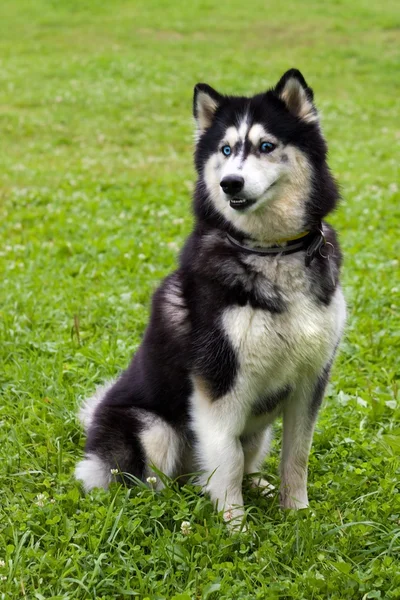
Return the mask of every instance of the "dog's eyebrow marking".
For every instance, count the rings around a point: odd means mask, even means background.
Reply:
[[[263,137],[269,137],[268,134],[264,128],[261,124],[254,124],[251,128],[248,134],[248,138],[253,145],[257,146],[260,141]]]
[[[264,141],[270,141],[276,144],[278,144],[277,138],[266,130],[261,124],[257,123],[252,126],[247,136],[249,140],[253,146],[258,146],[261,140]]]
[[[223,138],[225,142],[231,146],[232,149],[235,145],[236,145],[239,140],[239,133],[237,128],[233,126],[229,126],[225,132],[224,138]]]

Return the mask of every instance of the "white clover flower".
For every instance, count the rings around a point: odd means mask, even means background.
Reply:
[[[190,535],[190,534],[192,531],[191,523],[188,521],[183,521],[181,524],[181,531],[183,535]]]
[[[36,496],[36,500],[35,504],[40,507],[43,507],[45,504],[46,497],[45,494],[41,493]]]
[[[7,578],[7,576],[1,576],[0,579],[1,581],[5,581]]]
[[[5,567],[5,563],[6,564],[4,560],[0,559],[0,568],[1,568]]]
[[[154,486],[157,482],[157,478],[153,476],[149,477],[146,480],[149,485]]]
[[[118,469],[114,468],[113,467],[110,471],[112,475],[114,475],[118,474]]]

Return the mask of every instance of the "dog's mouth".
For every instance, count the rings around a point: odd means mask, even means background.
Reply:
[[[243,211],[249,207],[255,204],[260,198],[247,198],[236,196],[229,199],[230,207],[238,211]],[[267,188],[266,193],[278,183],[275,181]]]
[[[236,197],[234,197],[230,199],[230,207],[236,210],[243,210],[247,208],[256,202],[256,200],[255,199],[251,199]]]

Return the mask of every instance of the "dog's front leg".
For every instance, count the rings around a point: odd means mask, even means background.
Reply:
[[[281,462],[281,488],[280,492],[281,506],[288,509],[292,508],[299,509],[308,507],[307,480],[308,461],[317,414],[322,400],[329,374],[328,366],[319,377],[312,378],[303,380],[302,384],[288,399],[284,408],[283,417],[283,440]]]
[[[224,519],[239,527],[243,516],[243,503],[242,488],[244,468],[244,455],[239,436],[235,434],[232,424],[228,422],[223,412],[222,400],[217,400],[222,404],[199,402],[194,412],[194,423],[197,442],[197,454],[202,472],[200,482],[218,510],[223,511]]]
[[[244,460],[243,450],[239,439],[221,434],[221,432],[210,427],[208,431],[199,436],[199,448],[203,463],[204,473],[203,477],[205,489],[209,494],[218,511],[222,511],[225,521],[237,521],[243,517],[243,500],[242,491]]]

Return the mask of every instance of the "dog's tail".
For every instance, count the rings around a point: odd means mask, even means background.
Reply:
[[[85,399],[79,410],[78,417],[84,428],[87,434],[91,425],[92,425],[95,411],[98,406],[104,398],[107,392],[111,389],[114,384],[114,381],[110,381],[98,387],[93,395],[89,398]]]
[[[144,426],[138,410],[128,404],[121,404],[115,401],[128,381],[121,378],[115,382],[109,382],[97,388],[94,395],[85,400],[79,411],[79,418],[86,432],[85,456],[77,465],[75,471],[75,476],[82,484],[86,491],[99,487],[107,488],[113,479],[124,481],[131,485],[128,475],[143,481],[145,469],[145,451],[140,439],[140,434]]]

